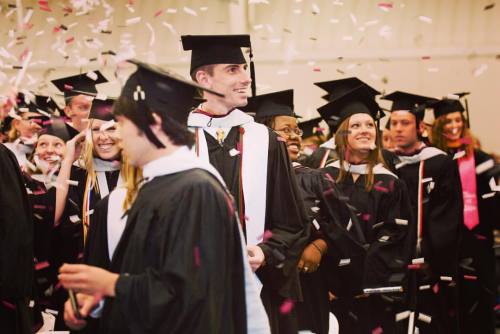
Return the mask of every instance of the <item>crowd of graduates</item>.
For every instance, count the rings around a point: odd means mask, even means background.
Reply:
[[[181,37],[184,50],[191,51],[190,81],[170,71],[132,59],[126,63],[135,69],[116,98],[102,97],[98,87],[109,80],[97,70],[51,80],[64,97],[63,109],[50,97],[22,89],[4,98],[1,105],[0,184],[0,330],[4,333],[31,333],[53,330],[92,333],[330,333],[335,326],[340,333],[494,333],[498,290],[495,274],[494,233],[500,219],[500,163],[483,151],[471,132],[467,93],[446,94],[440,99],[399,91],[385,95],[356,77],[314,83],[326,91],[326,104],[317,109],[321,117],[303,122],[294,107],[294,90],[255,95],[254,61],[247,62],[240,48],[251,47],[249,35],[187,36]],[[376,97],[392,102],[389,110],[382,109]]]

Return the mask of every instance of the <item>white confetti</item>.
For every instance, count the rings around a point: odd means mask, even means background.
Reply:
[[[89,72],[85,75],[92,80],[95,81],[99,78],[98,77],[97,73],[96,73],[92,71]]]
[[[132,18],[126,20],[126,25],[129,26],[139,23],[141,21],[141,17],[136,17]]]
[[[204,6],[202,7],[200,7],[200,11],[208,11],[208,7]]]
[[[354,14],[350,13],[350,17],[352,22],[353,22],[354,25],[357,25],[357,19]]]
[[[75,224],[80,222],[81,220],[79,216],[77,215],[71,215],[73,216],[69,216],[70,221]]]
[[[419,286],[419,290],[421,291],[430,289],[431,287],[431,285],[421,285],[423,286]]]
[[[341,259],[338,266],[345,266],[350,264],[351,263],[351,259],[347,258],[348,259]]]
[[[114,126],[115,126],[116,122],[113,120],[111,120],[106,122],[100,126],[99,131],[103,132],[109,129]]]
[[[230,156],[232,156],[232,157],[240,154],[240,151],[234,148],[229,151]]]
[[[339,19],[333,18],[332,18],[328,21],[333,24],[339,23]]]
[[[412,264],[422,264],[426,261],[425,260],[422,256],[421,258],[418,258],[412,259]]]
[[[497,185],[494,177],[492,177],[489,182],[489,184],[491,191],[498,192],[500,191],[500,185]]]
[[[436,73],[434,72],[439,72],[439,68],[435,67],[430,67],[432,68],[427,68],[427,71],[429,72]]]
[[[454,160],[458,159],[465,156],[466,154],[466,152],[462,150],[463,151],[458,151],[458,152],[454,154],[453,159]]]
[[[425,16],[420,16],[418,17],[420,21],[430,24],[432,23],[432,18]]]
[[[431,317],[421,312],[419,312],[418,319],[419,320],[428,324],[431,323],[431,319],[432,319]]]
[[[163,21],[162,24],[164,26],[169,29],[172,34],[177,34],[177,32],[173,26],[173,25],[167,22]]]
[[[177,9],[175,8],[167,8],[166,13],[169,14],[173,14],[177,13]]]
[[[496,192],[490,192],[492,193],[487,193],[482,195],[481,197],[484,199],[485,199],[495,196]]]
[[[481,75],[488,69],[488,65],[486,64],[481,64],[480,66],[475,69],[473,73],[474,77],[477,77]]]
[[[293,13],[297,15],[302,13],[302,10],[300,9],[295,9],[294,8]]]
[[[75,180],[66,180],[66,183],[69,185],[74,186],[78,186],[78,184],[79,182]]]
[[[397,225],[401,225],[404,226],[408,225],[408,220],[402,219],[400,219],[396,218],[395,221]]]
[[[314,14],[318,14],[320,13],[320,9],[318,5],[315,3],[313,3],[312,6],[312,13]]]
[[[440,276],[440,280],[445,281],[451,282],[452,281],[452,277],[448,276]]]
[[[316,219],[313,219],[312,224],[313,222],[313,224],[317,231],[318,230],[320,229],[320,226]]]
[[[402,311],[404,312],[400,312],[396,314],[395,318],[396,322],[398,322],[407,318],[410,316],[410,311]]]
[[[33,9],[29,8],[23,20],[23,23],[26,25],[30,20],[33,14]]]
[[[36,38],[37,37],[43,35],[45,31],[43,30],[41,30],[35,33]]]
[[[155,41],[155,32],[152,26],[149,22],[146,22],[146,25],[149,30],[151,35],[150,36],[149,46],[152,47],[154,45]]]
[[[198,16],[196,11],[190,8],[185,6],[186,7],[183,7],[184,12],[190,15],[194,16]]]

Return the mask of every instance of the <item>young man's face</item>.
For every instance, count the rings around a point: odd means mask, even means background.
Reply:
[[[405,148],[412,147],[418,140],[418,130],[415,116],[408,111],[395,111],[391,112],[390,121],[390,130],[391,138],[395,147]]]
[[[123,116],[116,116],[119,132],[122,139],[122,145],[123,153],[127,158],[130,164],[137,167],[141,167],[147,163],[145,159],[151,149],[154,149],[151,143],[140,129],[129,119]]]
[[[227,110],[247,105],[248,89],[251,83],[251,79],[249,74],[247,71],[247,64],[217,64],[213,66],[213,71],[212,75],[208,74],[199,82],[202,85],[218,92],[224,94],[224,98],[209,94],[209,98],[217,100],[226,106],[229,109]]]
[[[92,98],[88,96],[84,95],[79,95],[72,97],[70,102],[65,108],[65,112],[68,117],[75,123],[80,123],[83,119],[87,119],[89,115],[92,104]]]

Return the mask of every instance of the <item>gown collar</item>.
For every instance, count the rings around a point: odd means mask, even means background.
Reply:
[[[238,109],[234,109],[228,114],[222,117],[213,117],[205,113],[197,112],[196,110],[190,113],[188,119],[188,126],[193,127],[203,127],[231,128],[233,127],[242,125],[253,121],[253,117],[250,116],[242,111]]]
[[[343,169],[346,171],[357,174],[368,174],[368,165],[366,164],[360,164],[356,165],[350,164],[344,160]],[[397,178],[397,176],[384,167],[380,162],[379,164],[375,165],[373,169],[373,173],[376,174],[381,174],[390,175],[396,178]],[[340,164],[339,160],[337,160],[332,163],[326,166],[327,167],[334,167],[340,169]]]

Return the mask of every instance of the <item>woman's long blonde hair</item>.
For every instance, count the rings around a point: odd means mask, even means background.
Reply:
[[[447,152],[449,152],[453,149],[460,147],[464,148],[467,156],[473,153],[476,146],[476,141],[472,135],[469,128],[466,127],[466,122],[464,117],[461,112],[461,117],[463,124],[462,132],[461,136],[462,140],[456,145],[451,145],[448,140],[444,133],[444,127],[447,123],[447,115],[442,115],[436,119],[432,127],[432,134],[430,137],[432,145],[441,150]]]
[[[123,206],[124,211],[127,211],[132,205],[136,197],[140,187],[140,183],[142,180],[142,168],[134,166],[130,164],[126,155],[122,153],[121,175],[126,188],[126,196],[124,201]]]
[[[339,157],[340,171],[336,181],[340,183],[344,181],[348,174],[348,172],[343,168],[345,160],[347,162],[349,148],[348,141],[349,125],[350,117],[349,117],[343,121],[338,128],[335,134],[335,141],[336,147],[335,149]],[[379,130],[376,128],[375,149],[370,151],[367,161],[368,171],[365,186],[365,191],[371,191],[374,184],[374,176],[373,169],[376,164],[381,163],[385,166],[386,164],[383,158],[381,151]]]

